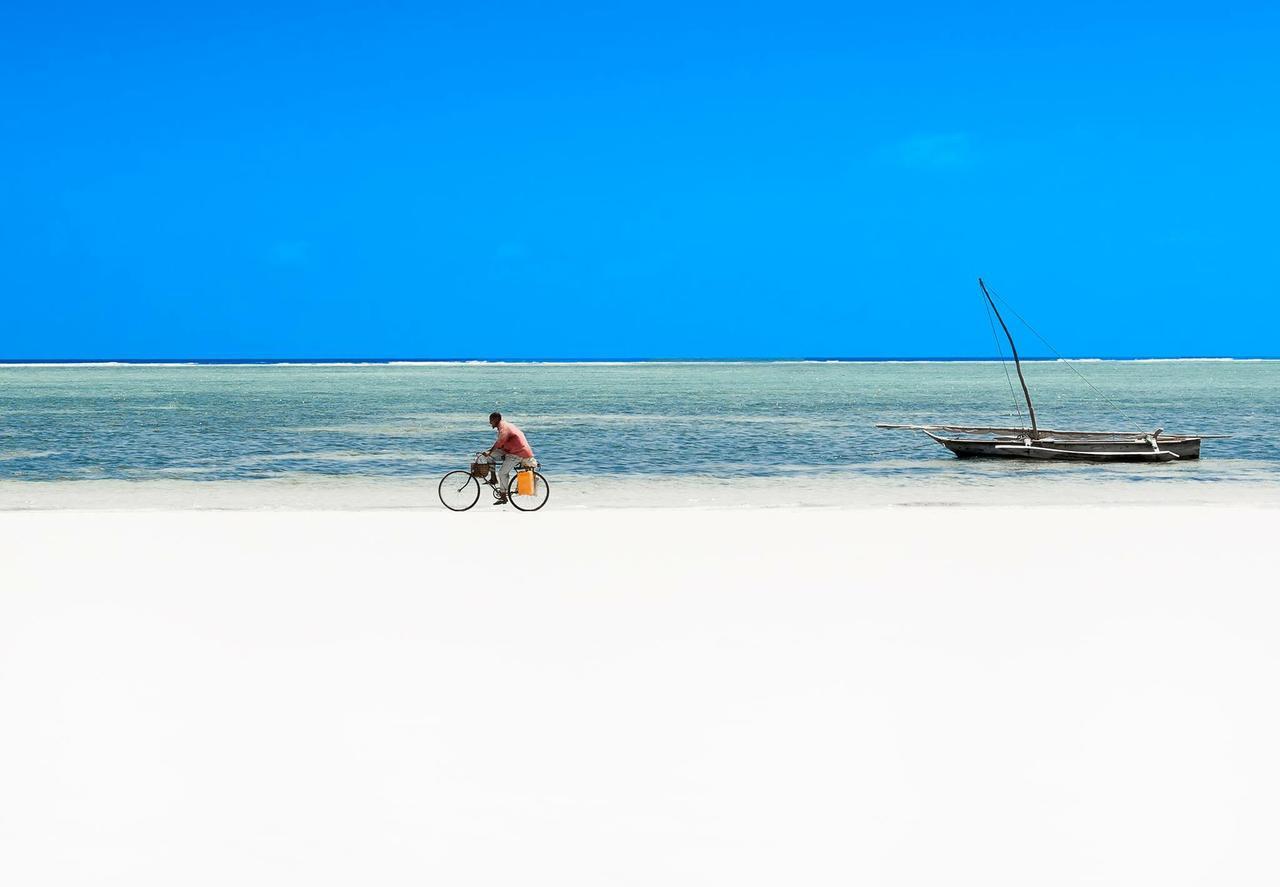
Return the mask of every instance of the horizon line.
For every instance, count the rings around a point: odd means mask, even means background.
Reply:
[[[891,357],[804,356],[800,357],[598,357],[585,358],[547,357],[532,358],[510,357],[458,357],[436,358],[401,357],[252,357],[218,358],[175,357],[159,358],[48,358],[0,359],[0,366],[18,367],[57,366],[219,366],[320,365],[343,366],[378,365],[539,365],[702,364],[806,363],[980,363],[1010,362],[1001,356],[901,356]],[[1041,356],[1021,357],[1022,362],[1191,362],[1195,361],[1244,362],[1280,361],[1280,356],[1251,356],[1202,355],[1198,356],[1089,356],[1073,357]]]

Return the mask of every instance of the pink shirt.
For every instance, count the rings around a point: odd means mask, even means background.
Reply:
[[[522,431],[516,426],[502,419],[497,429],[497,438],[494,447],[522,458],[531,458],[533,453]]]

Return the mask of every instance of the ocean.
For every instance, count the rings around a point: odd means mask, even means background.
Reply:
[[[1030,361],[1024,366],[1041,427],[1230,434],[1228,439],[1206,441],[1199,461],[1146,465],[961,461],[920,434],[875,429],[875,422],[1019,424],[1011,381],[1000,362],[763,362],[0,365],[0,484],[112,482],[182,481],[206,484],[272,480],[300,484],[346,479],[411,481],[422,487],[493,442],[486,416],[496,409],[524,429],[548,477],[580,489],[624,480],[691,481],[705,488],[749,480],[753,490],[811,490],[821,502],[823,485],[856,496],[859,481],[927,492],[931,484],[1015,494],[1028,478],[1161,485],[1163,489],[1280,483],[1280,361],[1213,360]]]

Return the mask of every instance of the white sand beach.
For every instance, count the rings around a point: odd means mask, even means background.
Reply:
[[[5,882],[24,885],[425,884],[866,884],[883,885],[1268,884],[1280,879],[1273,837],[1280,828],[1280,717],[1272,701],[1280,671],[1274,574],[1280,512],[1271,507],[1144,508],[584,509],[521,515],[504,509],[317,512],[64,511],[0,514],[0,842]]]

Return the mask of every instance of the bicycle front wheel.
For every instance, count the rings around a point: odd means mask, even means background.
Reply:
[[[520,495],[518,491],[518,484],[519,472],[512,476],[508,486],[508,501],[520,511],[536,511],[545,505],[549,497],[549,485],[545,478],[538,471],[532,471],[534,482],[532,495]]]
[[[478,480],[468,471],[457,470],[447,473],[441,481],[438,490],[441,502],[451,511],[465,511],[474,506],[478,500],[480,492]]]

